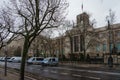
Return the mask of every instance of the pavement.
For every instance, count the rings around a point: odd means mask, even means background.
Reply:
[[[86,68],[91,68],[95,69],[96,68],[100,69],[101,68],[108,69],[108,65],[102,64],[95,64],[81,63],[77,63],[73,62],[67,63],[69,62],[63,62],[65,63],[60,63],[61,66],[73,67],[77,67],[81,68],[79,67]],[[12,71],[8,69],[7,74],[7,76],[4,75],[4,68],[1,68],[0,66],[0,80],[19,80],[19,73],[13,70]],[[49,79],[41,77],[40,79],[36,79],[34,76],[34,78],[31,76],[29,76],[25,75],[25,80],[51,80],[53,79]],[[114,65],[112,69],[116,70],[120,70],[120,65]]]
[[[11,72],[7,73],[7,76],[4,75],[4,69],[2,68],[0,68],[0,80],[13,80],[14,77],[14,80],[19,80],[19,76],[17,74],[9,73]]]
[[[0,68],[0,80],[19,80],[20,76],[19,78],[19,73],[13,70],[9,70],[8,68],[7,73],[6,77],[5,75],[4,70],[3,68]],[[25,76],[25,80],[36,80],[38,79],[34,79],[28,76]]]
[[[7,71],[7,76],[5,76],[4,72],[4,68],[2,67],[0,67],[0,80],[19,80],[20,78],[19,73],[20,72],[14,69],[8,68]],[[25,76],[25,80],[52,80],[52,79],[44,77],[34,75],[30,73],[27,73],[26,71]]]

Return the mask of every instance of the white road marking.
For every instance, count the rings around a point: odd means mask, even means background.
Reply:
[[[68,73],[59,73],[63,75],[68,75]]]
[[[51,71],[51,73],[58,73],[55,71]]]
[[[100,78],[88,76],[84,76],[87,78],[98,80],[102,79]]]
[[[72,76],[79,77],[83,77],[80,75],[76,74],[72,74]]]
[[[46,72],[48,72],[48,70],[43,70]]]

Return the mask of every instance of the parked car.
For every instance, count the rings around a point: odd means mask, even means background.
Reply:
[[[1,57],[0,61],[5,61],[5,57]]]
[[[59,62],[58,63],[58,58],[54,57],[47,57],[49,58],[45,58],[42,62],[42,66],[58,66]]]
[[[7,61],[10,62],[21,62],[22,58],[23,57],[12,57]]]
[[[44,59],[43,57],[32,57],[27,60],[27,64],[41,64]]]
[[[4,57],[0,57],[0,61],[2,61],[2,58]]]
[[[5,57],[0,57],[0,61],[5,61]],[[7,57],[7,62],[10,58],[11,57]]]

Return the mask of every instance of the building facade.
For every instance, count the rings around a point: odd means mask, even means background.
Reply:
[[[99,56],[103,57],[105,55],[110,53],[113,54],[119,54],[120,52],[120,24],[116,24],[110,25],[110,28],[108,28],[108,25],[100,28],[94,28],[92,24],[90,23],[89,16],[87,13],[83,12],[83,13],[77,16],[77,22],[76,26],[74,26],[72,30],[66,31],[66,38],[64,42],[65,44],[64,51],[65,49],[64,54],[67,56],[65,57],[70,57],[70,54],[75,54],[73,55],[78,57],[81,53],[82,54],[86,56],[88,53],[91,56]],[[113,53],[113,47],[114,49],[115,47],[114,51],[115,50]]]

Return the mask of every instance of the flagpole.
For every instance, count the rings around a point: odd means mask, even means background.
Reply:
[[[83,12],[83,0],[82,1],[82,6],[81,4],[82,14]]]
[[[82,12],[83,14],[83,2],[81,6]]]

